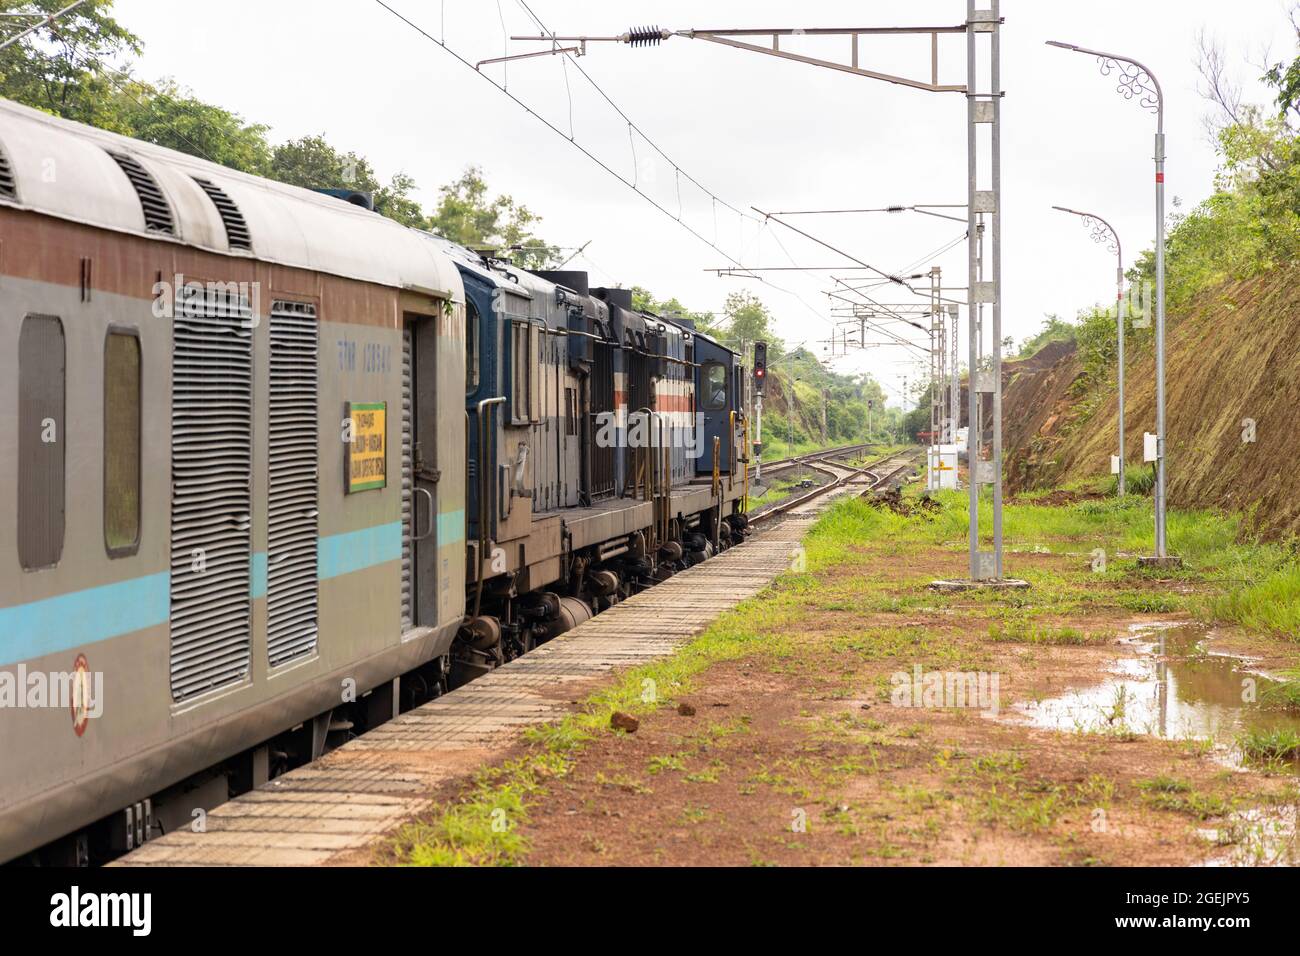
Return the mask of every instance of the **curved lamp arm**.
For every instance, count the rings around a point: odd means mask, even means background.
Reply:
[[[1103,76],[1116,76],[1117,90],[1125,99],[1136,99],[1140,106],[1157,115],[1159,132],[1163,133],[1164,98],[1162,88],[1152,71],[1140,62],[1131,58],[1086,48],[1058,41],[1046,41],[1047,45],[1096,57]]]

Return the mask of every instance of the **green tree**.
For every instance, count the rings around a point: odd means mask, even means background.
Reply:
[[[1215,107],[1215,118],[1211,124],[1221,162],[1212,196],[1185,214],[1170,216],[1166,252],[1167,306],[1174,312],[1203,290],[1230,279],[1246,279],[1300,257],[1300,66],[1300,56],[1277,62],[1263,73],[1262,82],[1273,89],[1273,108],[1243,102],[1242,94],[1227,78],[1221,49],[1203,41],[1200,69],[1206,96]],[[1142,251],[1129,275],[1133,281],[1154,283],[1154,251]],[[1299,6],[1292,13],[1291,24],[1300,47]]]
[[[1051,342],[1062,341],[1074,342],[1078,328],[1075,324],[1061,318],[1054,314],[1045,315],[1043,324],[1039,331],[1022,342],[1017,357],[1029,357]]]
[[[1285,118],[1290,114],[1295,114],[1294,119],[1300,120],[1300,55],[1296,55],[1289,64],[1285,61],[1280,61],[1269,68],[1263,77],[1264,81],[1276,90],[1275,102],[1281,116]],[[1291,9],[1291,24],[1293,31],[1300,41],[1300,5]]]
[[[726,320],[725,328],[727,337],[734,340],[737,348],[742,341],[747,346],[758,340],[768,341],[769,345],[769,361],[773,361],[780,353],[780,338],[774,334],[772,327],[772,317],[768,309],[758,298],[747,292],[733,292],[727,296],[723,309]],[[777,346],[774,355],[773,344]]]
[[[532,230],[542,219],[507,194],[489,198],[487,185],[480,167],[470,165],[459,179],[441,189],[439,203],[430,219],[430,228],[446,238],[472,248],[491,247],[526,268],[548,268],[560,263],[559,249],[538,238]]]
[[[376,211],[404,225],[424,229],[430,224],[419,204],[410,195],[415,189],[415,181],[405,173],[395,174],[387,186],[381,186],[372,164],[364,157],[354,152],[341,152],[327,142],[323,135],[310,135],[281,144],[274,149],[268,174],[279,181],[311,189],[345,189],[372,193]]]
[[[155,88],[131,79],[117,90],[119,114],[127,131],[134,137],[252,174],[265,176],[270,172],[271,150],[266,137],[268,126],[247,123],[238,115],[199,99],[189,92],[181,89],[170,79],[164,79]]]
[[[719,335],[719,330],[714,327],[713,316],[708,313],[694,312],[688,309],[675,297],[660,301],[651,293],[642,287],[633,285],[632,290],[633,309],[654,314],[672,320],[684,319],[693,322],[696,329],[710,335]]]
[[[93,0],[59,19],[54,30],[44,27],[0,52],[0,96],[56,115],[119,132],[129,132],[119,114],[120,102],[114,90],[130,78],[113,68],[125,57],[140,53],[140,39],[116,22],[109,14],[110,0]],[[68,5],[64,0],[0,0],[0,11],[52,14]],[[7,37],[30,25],[31,21],[6,19]]]

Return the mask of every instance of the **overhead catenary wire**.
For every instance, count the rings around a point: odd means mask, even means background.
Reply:
[[[665,151],[641,129],[585,70],[574,56],[566,53],[562,56],[562,60],[571,61],[576,69],[601,96],[635,132],[639,135],[682,176],[715,201],[720,203],[741,217],[757,222],[758,218],[751,215],[729,203],[703,185],[669,157]],[[518,0],[519,4],[543,33],[553,37],[553,32],[549,30],[525,0]]]
[[[575,138],[571,139],[551,122],[504,86],[482,72],[473,68],[475,66],[446,44],[388,4],[385,0],[374,0],[378,5],[423,37],[438,46],[463,65],[476,73],[549,129],[569,142],[595,164],[638,194],[658,210],[676,221],[671,212],[599,157],[594,154]],[[741,263],[685,222],[681,222],[681,226],[701,241],[710,246],[739,267]]]
[[[82,6],[88,0],[75,0],[75,2],[51,14],[30,14],[41,18],[36,23],[23,29],[14,36],[0,42],[0,51],[46,26],[54,29],[56,21],[78,7]],[[28,16],[25,14],[14,14],[14,16]]]
[[[549,129],[566,140],[600,168],[630,188],[661,213],[679,223],[683,229],[719,253],[737,268],[744,269],[743,263],[682,219],[673,214],[669,209],[590,150],[575,138],[571,138],[525,101],[481,71],[447,44],[395,9],[385,0],[375,0],[376,4],[417,33],[442,49],[468,69],[473,71]],[[736,213],[742,225],[746,219],[757,224],[763,222],[759,218],[743,212],[710,191],[668,157],[591,79],[575,60],[574,65],[625,121],[630,131],[635,131],[688,180],[709,196],[715,207],[719,204]],[[747,277],[763,283],[770,288],[799,300],[822,320],[831,323],[830,319],[818,311],[793,291],[756,275]],[[530,9],[529,14],[536,20]]]

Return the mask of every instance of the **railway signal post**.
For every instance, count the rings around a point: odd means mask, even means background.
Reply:
[[[753,372],[755,396],[755,435],[753,443],[753,452],[755,459],[755,481],[761,480],[762,442],[762,414],[764,389],[767,372],[767,342],[757,340],[754,345]]]

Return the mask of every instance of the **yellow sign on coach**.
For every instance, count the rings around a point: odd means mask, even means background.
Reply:
[[[386,462],[386,402],[373,403],[347,403],[347,417],[351,426],[351,441],[346,444],[346,493],[383,488],[387,485]]]

